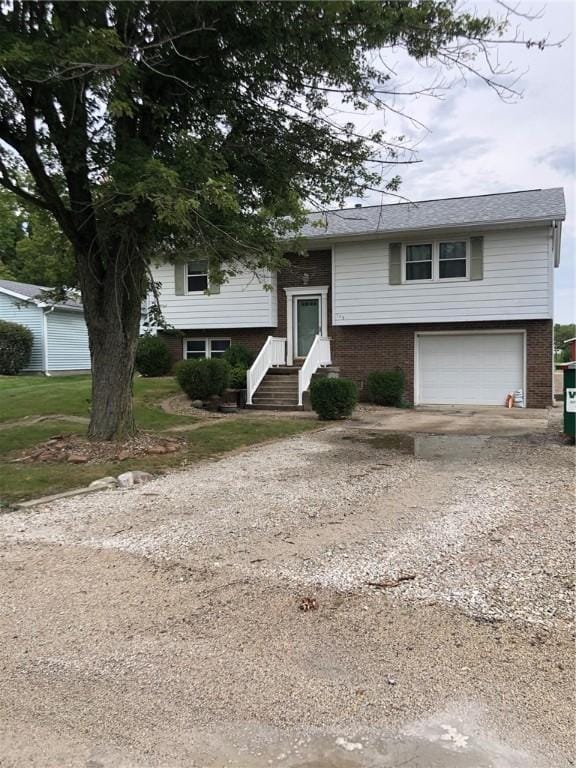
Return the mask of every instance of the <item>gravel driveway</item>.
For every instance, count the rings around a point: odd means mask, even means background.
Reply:
[[[0,686],[0,766],[254,766],[397,766],[493,768],[562,768],[572,763],[572,642],[573,450],[545,433],[512,437],[384,433],[367,424],[353,423],[259,447],[164,477],[134,489],[108,491],[0,517],[0,639],[2,650]],[[298,610],[302,597],[316,600],[316,610]]]

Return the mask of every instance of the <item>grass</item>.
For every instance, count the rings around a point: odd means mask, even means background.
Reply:
[[[0,484],[0,506],[27,499],[80,487],[102,476],[118,474],[129,469],[139,469],[156,473],[205,459],[222,456],[236,449],[318,428],[318,423],[312,419],[244,417],[238,419],[207,421],[202,426],[176,433],[187,442],[185,449],[176,454],[154,455],[129,460],[87,465],[76,465],[65,463],[13,463],[19,452],[36,445],[56,434],[82,434],[86,428],[82,423],[56,419],[33,423],[15,423],[27,417],[58,415],[77,417],[89,415],[90,379],[84,376],[50,378],[22,376],[18,377],[0,377]],[[172,378],[134,380],[134,393],[136,420],[140,428],[161,434],[173,426],[193,426],[198,419],[164,413],[159,406],[160,401],[180,391]]]
[[[91,392],[91,383],[90,376],[71,376],[61,377],[23,376],[14,377],[0,376],[0,423],[32,416],[62,415],[89,416]],[[179,387],[172,377],[153,379],[137,378],[134,382],[134,397],[136,421],[140,428],[155,430],[193,420],[193,419],[164,413],[158,406],[159,401],[179,392]]]

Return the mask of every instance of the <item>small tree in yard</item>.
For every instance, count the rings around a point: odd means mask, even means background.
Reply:
[[[359,134],[350,122],[340,122],[327,107],[333,97],[348,102],[348,109],[387,108],[385,99],[395,94],[389,70],[375,63],[391,45],[404,49],[416,60],[432,59],[470,72],[475,54],[486,54],[487,40],[501,37],[505,23],[457,10],[453,0],[408,0],[404,2],[171,2],[133,1],[24,2],[8,0],[0,4],[0,184],[27,203],[51,214],[72,246],[89,335],[93,374],[90,436],[100,439],[126,438],[135,431],[131,395],[142,298],[150,286],[149,265],[152,259],[208,259],[212,281],[219,282],[243,266],[258,272],[282,264],[279,242],[302,221],[303,203],[310,202],[321,208],[370,189],[396,190],[398,178],[382,182],[382,170],[399,161],[400,140],[379,133]],[[484,80],[497,88],[491,73]]]

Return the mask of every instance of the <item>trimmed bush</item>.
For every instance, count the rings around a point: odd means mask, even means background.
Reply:
[[[195,359],[183,361],[176,367],[176,377],[180,386],[190,399],[206,400],[215,395],[220,396],[228,385],[230,374],[230,367],[226,360],[215,358],[210,359]]]
[[[367,382],[367,389],[369,400],[376,404],[385,406],[398,407],[402,407],[405,384],[404,372],[400,369],[396,369],[391,371],[380,371],[372,372],[368,375]]]
[[[26,327],[16,323],[0,320],[0,374],[5,375],[16,375],[25,367],[29,361],[33,344],[33,333]]]
[[[351,415],[357,401],[358,394],[356,385],[351,380],[336,378],[320,378],[312,382],[310,389],[310,398],[312,407],[321,420],[332,420],[345,418]]]
[[[232,368],[240,366],[246,369],[250,368],[254,360],[254,355],[244,346],[237,344],[232,344],[224,353],[223,358],[229,363]]]
[[[246,378],[247,368],[241,365],[236,365],[230,368],[230,374],[229,387],[233,389],[246,389]]]
[[[145,335],[139,339],[137,349],[135,363],[136,370],[143,376],[148,377],[152,377],[163,376],[169,373],[172,367],[172,361],[170,353],[167,346],[158,336]]]

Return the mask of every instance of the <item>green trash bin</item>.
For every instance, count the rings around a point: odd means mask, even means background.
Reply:
[[[574,441],[576,436],[576,362],[572,362],[564,367],[563,389],[564,391],[564,433]]]

